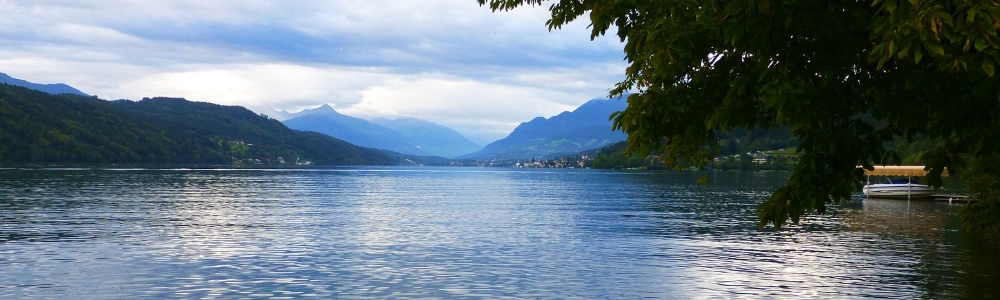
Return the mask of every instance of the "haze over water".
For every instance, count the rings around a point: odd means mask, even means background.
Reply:
[[[297,170],[0,169],[0,299],[53,298],[65,299],[293,297],[382,298],[875,298],[1000,298],[1000,263],[969,245],[961,230],[956,205],[892,200],[859,200],[839,206],[830,214],[809,218],[803,225],[778,233],[757,230],[754,210],[789,174],[780,172],[712,172],[712,185],[695,185],[702,172],[620,172],[589,170],[525,170],[465,168],[344,168]]]

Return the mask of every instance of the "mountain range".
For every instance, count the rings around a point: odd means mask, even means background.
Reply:
[[[387,119],[383,118],[375,118],[371,122],[393,130],[405,137],[422,150],[437,156],[452,158],[465,154],[471,153],[481,149],[481,146],[471,141],[458,132],[451,128],[428,121],[412,118]]]
[[[571,112],[567,111],[550,118],[538,117],[528,122],[520,123],[509,136],[485,146],[481,151],[458,157],[460,158],[484,160],[489,159],[516,158],[551,158],[561,155],[575,154],[586,150],[598,148],[627,139],[626,135],[619,131],[612,131],[609,116],[614,112],[624,110],[628,104],[620,98],[614,99],[597,99],[591,100]]]
[[[550,158],[605,146],[625,139],[624,133],[612,131],[608,115],[625,108],[626,102],[619,100],[591,100],[578,108],[549,118],[539,117],[521,124],[506,137],[481,148],[451,128],[414,118],[365,120],[341,114],[328,105],[295,113],[279,112],[280,118],[289,118],[283,122],[254,113],[244,107],[224,106],[172,98],[155,98],[138,101],[119,100],[110,102],[93,97],[65,84],[37,84],[14,78],[0,72],[0,80],[13,85],[4,85],[0,99],[0,143],[0,161],[38,162],[209,163],[220,163],[257,157],[306,157],[322,164],[382,164],[412,160],[441,164],[447,161],[432,156],[466,159],[525,158]],[[236,146],[240,142],[254,147]],[[49,149],[56,144],[60,149]]]
[[[38,84],[11,77],[4,73],[0,73],[0,83],[11,85],[24,87],[26,88],[51,94],[71,94],[83,96],[90,96],[77,89],[65,84],[60,83],[52,84]]]
[[[415,155],[430,155],[408,141],[405,137],[394,131],[358,118],[347,116],[339,113],[327,104],[316,108],[303,111],[282,123],[292,129],[317,132],[346,141],[359,146],[381,149]]]
[[[292,129],[317,132],[341,139],[350,143],[361,146],[388,150],[410,155],[452,157],[473,152],[481,148],[463,136],[453,129],[430,122],[417,119],[398,119],[394,120],[380,119],[369,121],[341,114],[329,105],[323,105],[317,108],[286,115],[289,119],[282,121],[285,125]]]
[[[298,161],[314,163],[318,165],[396,165],[401,159],[398,155],[380,150],[359,147],[325,135],[289,129],[276,120],[259,115],[243,107],[221,105],[170,98],[153,98],[140,101],[119,100],[111,101],[71,94],[54,95],[18,86],[0,84],[0,163],[36,163],[155,164],[210,164],[214,165],[249,164],[294,164]]]

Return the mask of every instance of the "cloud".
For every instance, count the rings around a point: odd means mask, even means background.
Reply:
[[[404,117],[409,115],[442,118],[458,118],[472,116],[479,118],[492,119],[511,117],[515,119],[533,118],[538,111],[567,109],[571,107],[546,99],[527,89],[467,80],[453,80],[438,78],[423,78],[423,76],[391,80],[382,85],[372,87],[363,92],[361,102],[343,109],[344,112],[364,117]]]
[[[551,33],[545,27],[547,9],[527,7],[497,14],[471,0],[390,1],[386,0],[311,0],[289,1],[253,0],[110,0],[106,1],[14,0],[0,3],[0,72],[35,82],[64,82],[107,99],[173,96],[202,101],[261,108],[296,109],[328,103],[345,112],[362,117],[417,117],[457,128],[467,135],[501,137],[521,122],[571,109],[591,98],[603,96],[623,72],[621,46],[615,36],[590,41],[586,23],[577,22]]]
[[[495,14],[471,0],[389,1],[200,1],[96,1],[88,5],[63,1],[10,1],[3,9],[14,14],[12,19],[25,30],[15,37],[40,43],[65,43],[65,35],[61,34],[68,27],[88,28],[118,35],[115,40],[128,38],[133,47],[120,48],[121,43],[112,43],[116,48],[105,51],[154,53],[158,52],[135,41],[165,47],[166,52],[174,54],[174,60],[166,59],[167,63],[192,62],[186,51],[169,51],[173,48],[181,48],[251,53],[263,60],[277,59],[288,62],[391,67],[411,72],[419,72],[436,66],[475,65],[567,66],[576,64],[580,58],[611,55],[621,57],[618,47],[608,47],[608,39],[594,44],[588,40],[589,32],[581,22],[551,33],[543,25],[547,15],[545,9],[527,8]],[[83,33],[77,39],[106,43],[107,34]]]
[[[360,102],[340,109],[341,113],[366,118],[383,117],[387,118],[412,117],[435,121],[443,125],[451,127],[468,136],[475,136],[492,141],[503,137],[521,122],[525,122],[539,116],[549,117],[563,111],[572,110],[584,102],[600,94],[602,88],[597,84],[588,86],[565,89],[554,89],[545,84],[523,82],[527,78],[543,76],[554,82],[586,82],[594,79],[572,77],[580,70],[565,70],[564,74],[536,74],[504,81],[478,81],[435,74],[423,74],[392,79],[380,85],[370,87],[364,91]]]
[[[183,97],[193,100],[214,102],[222,104],[285,109],[317,103],[328,103],[343,107],[357,103],[364,88],[371,84],[383,81],[390,75],[382,72],[376,68],[360,68],[334,67],[320,68],[286,64],[253,64],[249,65],[229,65],[191,66],[189,71],[154,74],[128,82],[118,89],[130,91],[141,91],[158,96],[170,96]]]

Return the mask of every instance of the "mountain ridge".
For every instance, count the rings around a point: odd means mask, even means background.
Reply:
[[[227,165],[247,163],[280,164],[287,158],[286,164],[294,164],[299,158],[320,165],[387,165],[399,162],[387,153],[356,146],[340,140],[316,133],[296,131],[286,127],[279,122],[238,106],[225,106],[203,102],[194,102],[179,98],[145,98],[140,101],[123,100],[107,101],[96,98],[69,94],[54,95],[18,86],[2,84],[0,88],[0,163],[55,163],[189,165],[196,164]]]
[[[60,94],[72,94],[82,96],[90,96],[71,86],[62,83],[50,84],[43,84],[35,83],[12,77],[5,73],[0,73],[0,83],[11,85],[19,86],[38,91],[44,92],[55,95]]]
[[[609,117],[613,112],[624,110],[627,104],[619,98],[613,99],[594,99],[587,102],[572,111],[565,111],[550,118],[538,117],[520,124],[506,137],[488,145],[478,152],[458,157],[470,159],[526,158],[549,158],[555,155],[574,153],[590,149],[599,148],[612,143],[624,140],[627,136],[619,131],[612,131]]]
[[[290,118],[281,122],[294,129],[318,132],[361,146],[388,150],[416,156],[437,156],[450,158],[478,151],[481,147],[451,128],[432,122],[415,118],[386,119],[382,118],[366,120],[342,114],[328,104],[324,104],[315,108],[288,115]]]
[[[341,114],[326,103],[322,106],[297,113],[294,117],[281,122],[292,129],[317,132],[346,141],[359,146],[388,150],[406,154],[422,156],[429,156],[430,154],[412,143],[402,135],[395,131],[362,119]]]
[[[423,150],[436,155],[444,157],[451,158],[466,154],[472,153],[483,148],[450,127],[445,126],[429,121],[413,118],[401,118],[393,119],[378,118],[370,120],[371,122],[393,130],[399,133]]]

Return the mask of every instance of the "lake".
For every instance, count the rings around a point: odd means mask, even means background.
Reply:
[[[971,244],[960,227],[957,205],[899,200],[852,200],[781,232],[757,231],[755,207],[790,175],[784,172],[632,172],[571,169],[375,168],[369,167],[300,170],[188,169],[0,169],[0,299],[243,298],[627,298],[1000,298],[1000,260]],[[708,175],[713,184],[697,185],[696,178]]]

